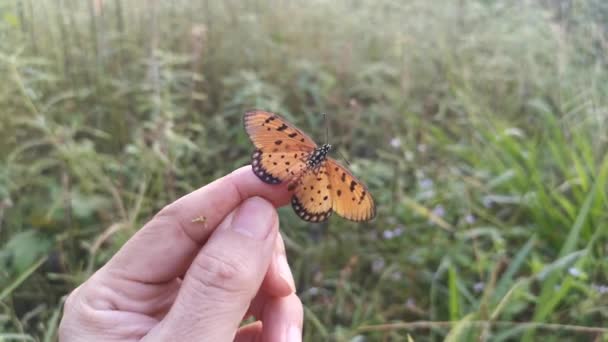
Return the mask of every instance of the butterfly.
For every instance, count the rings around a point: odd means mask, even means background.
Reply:
[[[329,218],[334,211],[340,216],[353,221],[370,221],[375,215],[375,206],[374,201],[366,186],[335,160],[327,156],[332,146],[327,143],[319,147],[312,139],[278,114],[259,110],[245,112],[244,119],[245,129],[256,148],[252,155],[251,165],[254,173],[265,183],[274,184],[288,183],[288,191],[293,191],[291,203],[296,214],[305,221],[322,222]]]

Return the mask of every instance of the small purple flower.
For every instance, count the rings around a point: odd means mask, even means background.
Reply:
[[[398,236],[402,235],[404,231],[404,227],[400,225],[401,226],[397,226],[393,231],[394,236]]]
[[[608,294],[608,285],[598,284],[592,284],[591,287],[601,295]]]
[[[485,287],[485,283],[481,282],[474,283],[473,290],[478,293],[483,291]]]
[[[401,141],[399,137],[395,137],[390,140],[390,145],[394,148],[396,149],[400,147],[401,145]]]
[[[443,217],[445,214],[446,213],[444,207],[440,204],[436,206],[435,206],[433,210],[432,211],[433,214],[439,217]]]
[[[485,208],[490,208],[492,207],[494,202],[491,198],[487,197],[485,197],[482,199],[482,203]]]
[[[432,180],[428,178],[425,178],[419,181],[419,185],[422,190],[427,190],[432,188],[433,186],[433,182]]]
[[[580,270],[574,267],[570,267],[568,270],[568,273],[572,276],[578,278],[582,276],[583,274]]]
[[[385,230],[383,233],[383,237],[386,239],[392,239],[394,236],[394,234],[392,230]]]
[[[377,258],[373,260],[372,265],[372,271],[376,273],[380,272],[385,266],[385,262],[383,258]]]
[[[474,215],[472,214],[467,214],[465,217],[465,222],[472,225],[473,224],[476,222],[476,219]]]

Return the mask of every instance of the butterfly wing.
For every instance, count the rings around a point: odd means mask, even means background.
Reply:
[[[252,155],[252,167],[254,172],[262,181],[272,184],[278,184],[284,181],[290,181],[299,177],[306,168],[306,161],[310,154],[316,147],[313,140],[279,115],[269,112],[257,110],[246,112],[244,118],[245,128],[251,140],[257,148]]]
[[[279,184],[283,182],[298,178],[306,168],[306,161],[310,153],[298,151],[290,152],[265,152],[261,149],[256,149],[252,155],[252,168],[255,174],[263,181],[270,184]]]
[[[298,180],[295,189],[292,199],[292,206],[297,215],[304,220],[314,222],[319,222],[324,221],[331,216],[332,210],[331,186],[326,165],[323,164],[314,169],[307,169]]]
[[[278,114],[259,110],[253,110],[244,114],[244,124],[247,132],[254,145],[264,153],[294,151],[312,152],[317,146],[312,139]]]
[[[375,205],[372,197],[365,185],[352,175],[348,170],[333,159],[328,158],[326,162],[326,168],[330,183],[331,189],[332,208],[336,213],[345,218],[354,221],[366,221],[372,219],[375,215]]]

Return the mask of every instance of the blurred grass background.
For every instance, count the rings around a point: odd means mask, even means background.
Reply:
[[[353,172],[367,183],[377,202],[378,216],[372,223],[357,224],[334,217],[323,226],[300,221],[289,207],[279,212],[300,297],[305,305],[305,341],[396,341],[405,339],[462,341],[569,340],[608,341],[608,213],[607,182],[608,3],[601,0],[341,1],[190,1],[16,0],[0,2],[0,275],[0,340],[55,341],[63,296],[93,273],[162,206],[248,162],[252,148],[240,121],[245,109],[258,108],[280,112],[321,142],[325,139],[321,113],[329,113],[330,141],[350,160]]]

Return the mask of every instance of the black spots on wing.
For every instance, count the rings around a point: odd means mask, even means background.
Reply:
[[[334,170],[337,171],[340,169],[337,167],[336,166]]]
[[[324,221],[330,217],[332,213],[332,208],[324,212],[318,213],[314,213],[307,210],[304,205],[303,206],[296,196],[293,196],[291,201],[293,209],[300,218],[306,221],[313,222],[320,222]]]
[[[310,187],[312,191],[314,189],[314,185],[312,185]]]
[[[321,192],[321,190],[319,190],[318,189],[317,194],[320,194]]]
[[[312,196],[310,199],[310,202],[313,202],[314,200],[314,199]]]
[[[301,142],[305,142],[305,139],[303,138],[300,139]]]
[[[355,201],[357,199],[354,197],[352,197],[352,201]]]
[[[299,134],[295,132],[288,134],[288,137],[293,138],[297,136]]]
[[[265,120],[266,125],[268,123],[269,123],[274,120],[278,118],[276,116],[272,116],[268,118]]]
[[[317,181],[321,181],[323,179],[321,178],[316,178]]]
[[[274,143],[277,145],[281,145],[282,144],[282,140],[276,140]]]
[[[323,199],[324,201],[328,200],[328,196],[324,196]]]
[[[253,171],[259,179],[266,183],[273,184],[278,184],[282,181],[276,177],[272,176],[262,165],[260,161],[262,156],[261,150],[255,150],[252,156],[252,167]]]
[[[294,155],[294,158],[297,158],[298,156],[298,155],[296,152]]]
[[[275,148],[271,151],[275,153],[279,151],[279,149],[277,148]]]
[[[343,171],[341,178],[341,181],[344,182],[345,182],[346,175]]]
[[[283,131],[287,129],[289,127],[284,123],[279,127],[278,126],[277,131]]]
[[[366,193],[367,192],[363,191],[359,199],[358,204],[360,205],[365,197]]]
[[[350,186],[350,191],[353,192],[357,183],[355,181],[351,181]]]
[[[291,162],[287,161],[286,160],[285,165],[290,165],[290,163]]]
[[[341,190],[337,190],[337,196],[341,196],[342,193]]]
[[[284,159],[286,157],[283,155],[281,155],[281,159]]]
[[[327,189],[331,189],[332,188],[330,184],[329,183],[326,187]]]
[[[267,131],[271,131],[271,128],[269,127],[268,126]]]
[[[277,162],[273,162],[273,165],[276,165],[274,166],[278,165]]]

